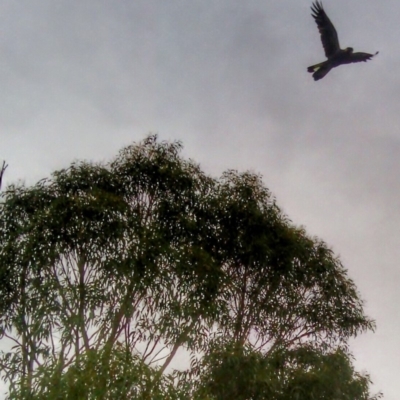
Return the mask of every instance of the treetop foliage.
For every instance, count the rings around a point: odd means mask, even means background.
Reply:
[[[0,356],[2,378],[9,383],[11,398],[68,398],[67,390],[83,390],[82,398],[115,398],[114,390],[122,391],[118,398],[174,398],[194,398],[201,393],[204,398],[228,398],[213,389],[225,367],[224,349],[235,348],[236,356],[245,365],[254,364],[262,374],[279,381],[282,394],[292,381],[309,379],[310,369],[335,364],[335,353],[349,368],[347,389],[353,384],[361,390],[355,399],[366,399],[369,379],[354,372],[346,348],[348,338],[375,326],[364,313],[362,301],[353,282],[339,260],[323,241],[309,236],[286,217],[258,175],[248,172],[226,171],[219,180],[206,175],[197,164],[182,157],[180,142],[162,142],[154,135],[123,149],[110,163],[77,162],[30,187],[10,185],[0,194],[0,335],[13,343],[14,347]],[[165,372],[180,348],[191,356],[191,366],[181,373]],[[302,348],[317,356],[312,367],[290,361],[291,356],[300,352]],[[293,367],[295,378],[288,367],[283,375],[272,363],[277,354],[285,355],[284,363]],[[99,380],[94,387],[81,388],[89,375]],[[242,399],[267,398],[266,391],[258,395],[243,394]],[[122,356],[127,359],[125,366],[115,364]],[[138,385],[138,376],[142,377],[146,385]],[[121,382],[116,390],[112,381]]]

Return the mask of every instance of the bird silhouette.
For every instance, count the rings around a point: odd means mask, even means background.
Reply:
[[[322,3],[316,1],[311,7],[313,17],[316,21],[327,60],[323,62],[308,67],[307,71],[313,73],[313,77],[315,81],[322,79],[331,69],[341,65],[359,62],[366,62],[379,53],[372,54],[361,52],[353,52],[353,48],[349,47],[345,49],[340,48],[337,32],[334,26],[323,9]]]

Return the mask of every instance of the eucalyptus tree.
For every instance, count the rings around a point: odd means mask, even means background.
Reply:
[[[2,283],[0,290],[0,335],[14,346],[8,351],[3,351],[0,358],[2,378],[8,383],[10,398],[50,398],[129,399],[192,398],[199,393],[215,398],[208,382],[215,374],[208,361],[226,357],[221,351],[231,347],[245,351],[261,360],[259,371],[272,369],[270,361],[280,352],[297,351],[306,345],[327,356],[346,344],[348,338],[373,327],[373,322],[365,316],[358,292],[340,262],[322,241],[308,236],[303,229],[294,226],[282,212],[258,175],[228,171],[219,180],[208,176],[193,162],[180,156],[181,143],[159,142],[156,136],[150,136],[142,142],[126,147],[110,163],[77,162],[30,187],[11,185],[1,194],[0,213],[0,267]],[[167,372],[178,351],[184,349],[192,363],[182,372]],[[249,392],[243,398],[253,398]]]

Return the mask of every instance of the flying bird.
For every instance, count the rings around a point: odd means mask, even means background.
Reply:
[[[315,81],[322,79],[331,69],[341,65],[359,62],[365,62],[369,60],[379,52],[372,54],[360,52],[353,53],[353,48],[349,47],[344,50],[340,48],[337,31],[325,12],[321,3],[317,0],[311,7],[313,17],[316,21],[327,60],[318,64],[308,67],[307,71],[313,73],[313,77]]]

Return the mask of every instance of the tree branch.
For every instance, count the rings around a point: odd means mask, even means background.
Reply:
[[[8,166],[4,160],[1,168],[0,171],[0,190],[2,185],[2,180],[4,173]]]

